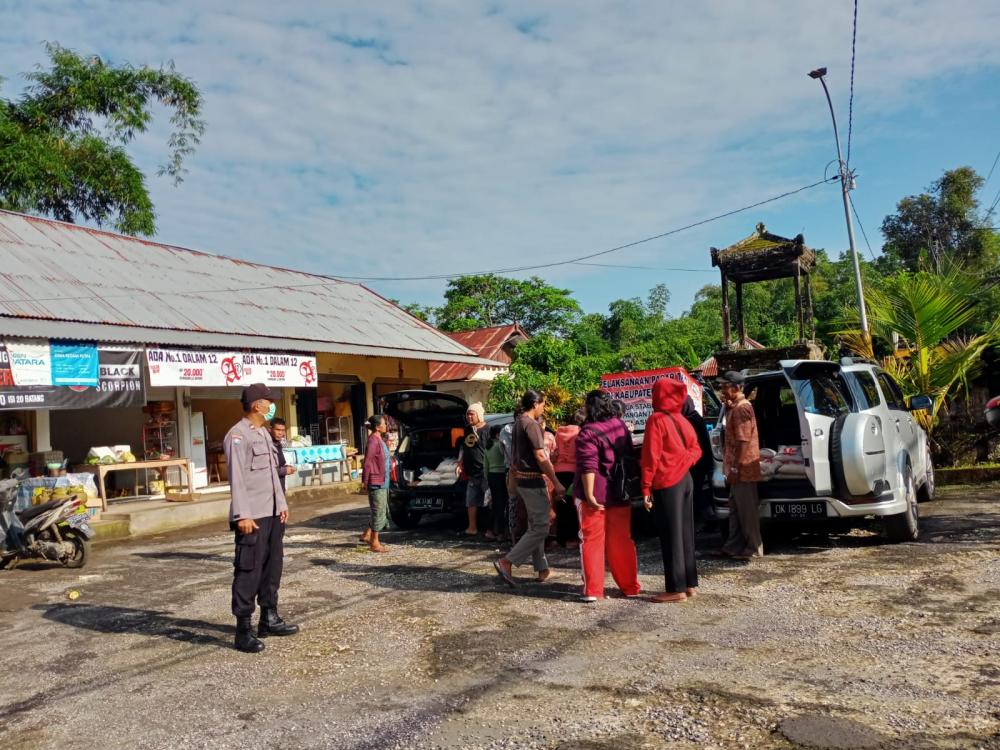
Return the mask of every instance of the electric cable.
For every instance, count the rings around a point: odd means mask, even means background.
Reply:
[[[729,217],[841,179],[836,175],[777,195],[645,238],[574,258],[546,263],[496,269],[420,276],[379,277],[369,276],[318,276],[326,280],[299,284],[276,284],[248,287],[171,292],[174,296],[212,294],[220,294],[249,291],[261,291],[271,289],[291,289],[328,286],[347,281],[410,281],[443,280],[475,275],[500,275],[576,264],[673,235]],[[47,298],[13,299],[0,298],[0,303],[37,302],[68,300],[124,298],[150,294],[149,290],[136,290],[130,293],[63,296]]]
[[[846,164],[849,168],[851,156],[852,130],[853,122],[853,108],[856,52],[857,21],[859,0],[854,0],[853,28],[852,33],[851,62],[848,129],[846,156]]]
[[[876,258],[864,227],[849,192],[848,194],[848,198],[851,208],[860,228],[864,239],[868,248],[869,253],[873,261],[877,259]]]
[[[680,268],[674,267],[660,267],[618,264],[610,264],[586,262],[582,261],[574,264],[583,266],[609,268],[659,271],[680,272],[711,273],[716,273],[713,269]]]
[[[990,169],[988,174],[985,179],[984,185],[988,183],[997,165],[1000,160],[1000,151],[998,151],[997,155]]]

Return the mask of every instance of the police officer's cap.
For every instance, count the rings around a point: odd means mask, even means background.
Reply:
[[[245,408],[248,408],[257,400],[265,399],[272,402],[276,402],[280,400],[278,395],[266,385],[262,383],[254,383],[244,388],[242,392],[241,400]]]

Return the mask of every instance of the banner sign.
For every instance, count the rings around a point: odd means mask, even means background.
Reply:
[[[97,347],[93,345],[71,345],[52,343],[51,348],[51,385],[82,386],[97,386],[99,382],[99,361]]]
[[[179,386],[242,387],[254,383],[261,383],[276,387],[317,387],[317,369],[315,357],[290,354],[254,353],[149,348],[146,353],[151,385],[173,387]]]
[[[682,366],[661,369],[601,375],[600,388],[611,393],[613,399],[621,400],[625,405],[624,420],[634,425],[636,431],[643,431],[647,420],[653,409],[652,403],[653,383],[665,377],[676,379],[685,384],[698,412],[703,414],[702,387]]]
[[[8,360],[15,384],[19,386],[52,386],[51,355],[49,341],[39,342],[7,342],[6,347],[8,354]]]
[[[38,386],[22,387],[15,383],[10,353],[6,347],[0,347],[0,410],[31,409],[82,409],[100,407],[142,407],[146,402],[142,369],[142,351],[138,349],[96,349],[98,368],[97,384],[93,386]]]

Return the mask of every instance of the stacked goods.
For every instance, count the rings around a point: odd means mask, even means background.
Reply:
[[[117,445],[115,446],[99,446],[91,447],[89,451],[84,463],[90,465],[128,463],[136,462],[137,458],[131,451],[130,446],[126,445]]]
[[[29,454],[29,468],[32,476],[44,476],[48,470],[50,465],[57,466],[54,470],[58,471],[64,464],[65,459],[62,451],[51,450]]]
[[[806,476],[805,463],[800,446],[779,446],[777,451],[770,449],[760,449],[760,459],[762,479],[766,481],[775,478],[797,478]]]
[[[51,501],[64,501],[76,495],[87,497],[86,488],[81,484],[75,484],[50,488],[40,487],[34,487],[32,495],[32,504],[36,505]]]
[[[457,459],[449,458],[441,462],[436,469],[432,471],[426,467],[422,468],[418,483],[421,486],[448,486],[453,485],[458,481],[457,469],[458,463]]]

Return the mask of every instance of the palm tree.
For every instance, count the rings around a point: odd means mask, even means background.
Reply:
[[[916,416],[929,432],[934,426],[939,411],[955,388],[965,388],[980,369],[982,352],[1000,340],[1000,320],[994,322],[981,334],[971,335],[964,332],[981,314],[976,295],[982,291],[982,279],[967,274],[954,265],[937,274],[927,272],[901,273],[885,278],[879,287],[865,290],[871,335],[891,347],[894,353],[883,360],[883,367],[899,382],[906,396],[925,394],[933,398],[931,413],[920,412]],[[873,341],[856,329],[838,333],[846,347],[861,356],[874,359]],[[857,312],[852,310],[852,316],[856,322]]]

